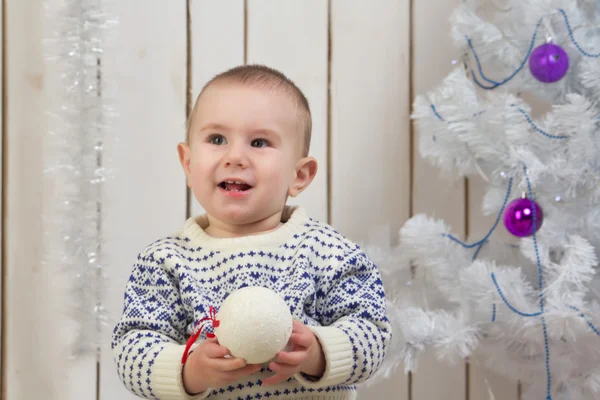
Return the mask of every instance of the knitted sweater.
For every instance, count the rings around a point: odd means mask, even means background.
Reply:
[[[215,238],[205,234],[206,216],[189,219],[181,232],[154,242],[139,254],[125,291],[123,313],[113,332],[112,346],[119,376],[126,388],[139,397],[164,400],[203,399],[252,399],[275,398],[298,399],[355,399],[355,384],[365,381],[377,370],[384,358],[391,335],[391,328],[386,315],[384,291],[378,270],[365,254],[354,244],[325,224],[310,219],[301,208],[286,207],[283,225],[268,233],[237,238]],[[261,386],[262,379],[273,374],[266,366],[260,371],[226,387],[212,388],[198,395],[188,395],[182,385],[182,357],[187,339],[193,332],[195,322],[208,315],[210,306],[218,307],[229,294],[243,286],[265,286],[279,293],[288,305],[294,318],[309,326],[321,344],[326,360],[325,374],[316,381],[300,374],[276,386]],[[200,340],[206,339],[203,332]]]

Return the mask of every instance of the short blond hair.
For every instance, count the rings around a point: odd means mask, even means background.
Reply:
[[[217,75],[205,84],[196,100],[196,104],[205,90],[214,83],[238,84],[244,86],[259,87],[282,92],[290,96],[292,100],[297,107],[299,116],[299,121],[302,125],[304,136],[304,147],[303,152],[304,156],[308,155],[311,140],[312,128],[312,117],[308,101],[304,94],[295,84],[295,83],[281,72],[268,66],[255,64],[237,66],[227,70]],[[191,120],[195,107],[195,105],[186,124],[186,141],[189,141]]]

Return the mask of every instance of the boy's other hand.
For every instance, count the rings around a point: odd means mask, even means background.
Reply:
[[[312,331],[307,326],[294,319],[292,334],[290,338],[291,350],[278,353],[275,360],[269,364],[269,368],[276,373],[272,376],[263,380],[263,385],[275,385],[284,381],[296,374],[301,372],[316,377],[322,377],[325,369],[325,359],[321,345]]]
[[[189,356],[183,368],[183,382],[185,390],[190,394],[195,394],[200,393],[210,388],[217,388],[226,386],[248,375],[255,373],[261,369],[261,365],[247,365],[244,359],[238,358],[224,358],[229,354],[229,350],[218,344],[217,338],[211,338],[201,343]]]

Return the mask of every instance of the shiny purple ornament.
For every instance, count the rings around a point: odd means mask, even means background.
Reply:
[[[518,237],[526,237],[532,235],[534,231],[534,225],[533,221],[534,217],[533,212],[535,209],[536,232],[542,226],[543,220],[543,213],[541,207],[534,201],[527,198],[519,198],[510,202],[506,208],[504,214],[504,225],[511,234]]]
[[[529,59],[529,68],[533,76],[539,81],[546,83],[552,83],[560,80],[565,76],[569,67],[569,57],[563,48],[557,45],[550,43],[545,43],[536,48],[532,53]]]

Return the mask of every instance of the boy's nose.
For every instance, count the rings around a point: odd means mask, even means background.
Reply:
[[[238,160],[233,160],[225,163],[225,166],[230,167],[230,166],[245,167],[245,164],[242,162]]]
[[[224,162],[225,166],[245,167],[247,164],[247,158],[244,150],[240,148],[242,146],[231,146],[225,157]]]

